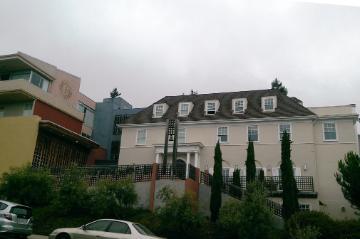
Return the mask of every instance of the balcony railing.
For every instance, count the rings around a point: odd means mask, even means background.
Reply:
[[[314,192],[314,188],[313,177],[311,176],[295,176],[298,191],[301,192],[307,193],[308,192]],[[267,189],[271,192],[281,192],[282,190],[282,182],[281,177],[277,176],[266,176],[264,182]],[[207,185],[211,185],[212,181],[212,175],[204,172],[201,172],[200,182]],[[246,176],[240,176],[240,185],[237,186],[243,190],[247,189],[246,188]],[[231,176],[223,176],[223,181],[224,185],[233,184],[233,177]]]
[[[177,165],[173,166],[172,164],[163,165],[165,164],[160,164],[159,166],[158,164],[157,179],[178,179],[185,180],[186,174],[186,166],[184,165]]]

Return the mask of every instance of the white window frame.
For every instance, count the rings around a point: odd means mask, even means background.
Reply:
[[[312,209],[311,210],[311,205],[307,203],[299,203],[299,210],[302,211],[311,211]],[[301,209],[301,206],[308,206],[308,209],[310,210],[307,210]]]
[[[165,113],[167,109],[166,106],[166,104],[154,104],[153,107],[153,118],[161,118]],[[156,114],[158,113],[157,111],[157,107],[161,107],[160,106],[162,107],[162,111],[161,114]]]
[[[188,116],[191,110],[191,103],[189,102],[181,102],[180,104],[179,102],[178,111],[178,115],[181,117]],[[188,109],[186,113],[182,113],[182,107],[183,105],[187,105],[188,107]]]
[[[178,142],[179,144],[184,143],[186,143],[186,128],[179,128],[178,131]],[[180,139],[179,134],[180,136],[179,131],[181,130],[185,131],[184,132],[184,142],[180,142],[179,137]]]
[[[137,130],[136,141],[136,145],[146,145],[147,134],[147,130],[146,128],[142,128]],[[144,142],[139,142],[140,137],[139,139],[140,130],[141,131],[145,131],[144,136]]]
[[[292,140],[292,134],[293,136],[292,129],[292,124],[287,122],[281,122],[283,123],[279,123],[278,126],[278,138],[280,142],[282,139],[282,133],[280,129],[281,125],[289,125],[289,127],[290,131],[288,132],[290,140]]]
[[[254,142],[259,142],[260,140],[260,133],[259,126],[258,125],[248,125],[247,130],[247,140],[249,143],[249,128],[251,127],[255,127],[256,126],[257,128],[257,141],[251,141]]]
[[[232,100],[232,104],[233,114],[241,114],[245,113],[245,112],[247,108],[247,99],[245,98],[237,98]],[[242,102],[243,106],[243,110],[241,111],[237,111],[236,108],[236,103],[238,102]]]
[[[219,126],[217,129],[217,139],[219,142],[220,143],[228,143],[229,141],[229,127],[227,126]],[[226,128],[226,133],[227,139],[226,141],[222,141],[220,136],[219,131],[220,128]]]
[[[261,105],[263,112],[274,112],[277,107],[277,97],[275,96],[268,96],[266,97],[262,97],[261,100],[261,104],[263,105]],[[271,109],[265,109],[265,104],[266,100],[270,100],[271,98],[273,101],[273,108]]]
[[[332,120],[328,120],[330,121],[325,121],[322,123],[323,129],[323,141],[328,142],[334,142],[338,141],[338,131],[336,122]],[[334,124],[335,132],[336,136],[335,134],[336,138],[334,139],[326,139],[325,134],[325,125],[326,123],[330,123]]]
[[[205,108],[204,106],[205,110],[204,108],[205,112],[205,115],[216,115],[217,112],[219,107],[219,102],[216,100],[207,100],[209,101],[205,101]],[[214,114],[209,114],[208,111],[208,104],[209,104],[212,103],[215,105]]]

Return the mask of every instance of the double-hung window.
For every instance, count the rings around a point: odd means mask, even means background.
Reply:
[[[324,140],[327,141],[336,141],[337,139],[336,126],[335,122],[331,121],[327,121],[329,122],[324,122],[323,124],[324,136]]]
[[[253,126],[248,126],[248,141],[252,141],[254,142],[259,141],[258,132],[258,126],[256,125],[251,125]]]
[[[286,131],[289,135],[290,140],[292,138],[291,125],[290,123],[280,123],[279,126],[279,139],[282,140],[283,134]]]
[[[215,115],[216,113],[216,101],[206,101],[205,104],[205,111],[206,115]]]
[[[239,99],[233,99],[233,113],[236,114],[240,114],[245,112],[247,106],[247,102],[246,98],[241,98]]]
[[[156,118],[161,118],[164,114],[167,108],[166,106],[168,106],[165,103],[163,104],[154,104],[153,109],[153,117]]]
[[[186,132],[185,128],[179,128],[178,131],[178,142],[179,144],[186,143]]]
[[[262,97],[262,107],[263,111],[265,111],[266,113],[266,111],[270,112],[275,111],[275,109],[277,106],[277,101],[276,96],[269,96],[267,97]]]
[[[179,116],[188,116],[190,109],[190,103],[180,103],[179,106]]]
[[[146,139],[146,129],[139,129],[137,132],[137,145],[145,145]]]
[[[228,141],[228,127],[219,127],[218,130],[218,139],[220,143],[227,143]]]

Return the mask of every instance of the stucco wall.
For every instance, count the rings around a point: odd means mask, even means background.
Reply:
[[[25,117],[8,117],[0,118],[0,174],[10,169],[10,167],[19,167],[32,162],[38,133],[38,127],[40,119],[38,116],[29,116]]]

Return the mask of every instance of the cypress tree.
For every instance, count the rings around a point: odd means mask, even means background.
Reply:
[[[240,170],[238,169],[236,169],[233,174],[233,184],[240,187],[241,186],[240,179]]]
[[[255,180],[256,172],[255,158],[254,151],[254,146],[252,141],[249,141],[247,151],[247,158],[245,163],[246,165],[246,179],[247,183],[249,183]]]
[[[210,209],[211,213],[211,220],[212,222],[216,222],[219,216],[219,212],[221,205],[222,201],[221,196],[221,190],[223,181],[222,178],[222,155],[219,142],[218,141],[215,148],[214,163],[214,171],[212,183],[211,188]]]
[[[291,142],[288,134],[285,130],[282,137],[281,148],[281,166],[280,164],[282,183],[283,191],[282,196],[283,202],[282,213],[285,220],[289,219],[291,216],[293,214],[299,210],[299,205],[297,195],[297,191],[298,193],[296,182],[294,177],[292,161],[291,160]]]

